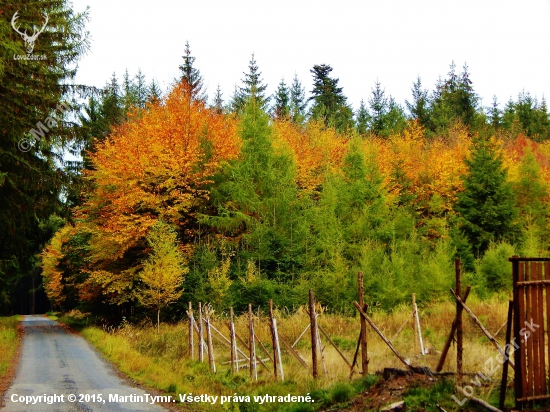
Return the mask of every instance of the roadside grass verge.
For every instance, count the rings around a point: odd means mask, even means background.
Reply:
[[[0,380],[4,377],[13,361],[19,344],[17,327],[18,321],[22,318],[19,316],[13,316],[9,317],[0,317]]]
[[[15,363],[17,360],[17,350],[19,346],[19,342],[17,326],[22,317],[17,315],[18,316],[4,317],[0,317],[0,395],[7,389],[15,370]]]

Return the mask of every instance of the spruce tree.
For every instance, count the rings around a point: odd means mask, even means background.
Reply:
[[[485,252],[491,242],[502,241],[513,243],[520,239],[520,227],[518,223],[518,211],[515,205],[515,198],[511,184],[507,179],[507,171],[503,166],[501,155],[499,155],[491,142],[478,137],[474,142],[470,158],[466,160],[467,172],[463,177],[464,191],[459,193],[455,209],[460,215],[460,227],[472,246],[473,251],[479,256]]]
[[[358,110],[356,114],[356,126],[357,132],[361,135],[365,135],[368,130],[370,119],[370,115],[367,108],[364,103],[363,99],[362,99]]]
[[[305,120],[307,104],[307,101],[305,97],[305,88],[302,87],[302,85],[297,76],[295,73],[292,84],[290,88],[290,110],[291,120],[295,123],[301,124]]]
[[[283,78],[279,84],[276,92],[274,98],[274,105],[272,110],[273,116],[278,119],[288,119],[290,114],[290,101],[289,90]]]
[[[11,312],[10,302],[14,312],[29,310],[31,277],[24,278],[36,273],[36,255],[47,240],[48,233],[41,228],[52,213],[63,214],[67,213],[61,192],[71,179],[59,165],[63,161],[59,153],[63,148],[73,144],[77,135],[75,124],[71,120],[79,98],[87,99],[92,89],[81,85],[74,85],[79,60],[89,49],[89,37],[85,29],[85,23],[89,16],[87,11],[80,13],[73,12],[68,1],[59,0],[47,2],[4,1],[1,6],[0,27],[1,48],[0,61],[0,159],[0,313]],[[29,34],[44,26],[34,45],[32,55],[39,56],[39,60],[22,60],[13,56],[28,57],[25,40],[12,28],[11,21],[17,12],[16,26],[20,32]],[[37,310],[47,310],[45,305]],[[14,306],[17,299],[21,303]],[[36,281],[33,290],[39,285]],[[46,24],[45,15],[49,18]]]
[[[498,101],[496,95],[493,96],[493,101],[488,113],[489,117],[489,121],[494,130],[498,130],[501,126],[502,122],[502,112],[499,108],[498,105]]]
[[[389,110],[388,98],[385,95],[385,91],[381,87],[380,81],[379,83],[378,79],[375,83],[375,86],[372,90],[372,96],[369,100],[370,112],[371,116],[370,129],[373,133],[379,136],[383,133],[386,128],[387,124],[387,118],[386,116]]]
[[[158,103],[161,99],[162,95],[162,92],[159,85],[158,84],[155,79],[153,79],[148,87],[147,86],[146,93],[146,101],[154,104]]]
[[[412,118],[417,120],[424,128],[428,128],[430,125],[430,104],[429,93],[427,89],[423,89],[421,79],[419,75],[416,81],[413,85],[412,90],[413,101],[411,102],[406,101],[406,105],[409,111]]]
[[[331,126],[340,131],[347,130],[353,126],[353,113],[351,109],[347,104],[347,98],[343,93],[343,89],[338,86],[339,79],[330,77],[333,68],[327,64],[315,65],[310,71],[313,76],[313,81],[314,87],[311,92],[312,96],[309,100],[314,102],[310,112],[313,119],[322,119],[326,126]]]
[[[196,58],[191,55],[190,45],[188,41],[186,41],[184,53],[183,57],[184,63],[179,66],[180,74],[180,81],[184,81],[188,84],[192,99],[202,100],[206,99],[205,93],[203,89],[203,79],[198,69],[194,67],[194,63]]]
[[[431,108],[433,115],[432,131],[437,132],[441,132],[448,128],[453,122],[459,121],[464,125],[470,127],[474,126],[476,118],[478,102],[479,98],[474,91],[466,63],[464,64],[462,73],[458,74],[455,70],[456,67],[453,60],[450,66],[450,70],[446,79],[436,85],[436,91],[432,100]]]
[[[233,108],[237,113],[241,113],[245,105],[249,98],[255,99],[261,110],[266,110],[270,98],[265,95],[267,85],[263,83],[263,79],[261,79],[261,73],[255,59],[254,53],[253,52],[249,64],[249,72],[244,74],[245,78],[241,80],[243,84],[243,87],[236,88],[232,104]]]
[[[213,104],[212,106],[216,112],[216,113],[220,114],[223,113],[223,101],[221,89],[219,84],[218,83],[214,98]]]

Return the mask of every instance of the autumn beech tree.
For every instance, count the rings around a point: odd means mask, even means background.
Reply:
[[[135,299],[135,283],[139,276],[139,263],[147,246],[145,240],[148,232],[160,219],[177,228],[186,244],[191,243],[195,233],[197,213],[209,198],[209,184],[224,162],[238,155],[239,143],[235,121],[225,117],[206,107],[203,101],[193,99],[188,85],[183,83],[176,86],[163,104],[150,105],[148,110],[117,127],[107,140],[98,144],[95,152],[89,155],[94,167],[86,174],[94,189],[88,193],[86,203],[75,212],[79,230],[91,234],[89,242],[90,250],[89,275],[80,286],[84,295],[97,296],[90,291],[100,291],[105,302],[119,304]]]

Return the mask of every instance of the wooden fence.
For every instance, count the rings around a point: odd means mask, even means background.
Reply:
[[[520,347],[514,352],[515,370],[515,377],[514,382],[516,409],[521,410],[530,410],[540,406],[550,405],[550,387],[548,374],[550,370],[550,258],[523,258],[515,256],[511,258],[513,273],[513,336],[515,345]]]

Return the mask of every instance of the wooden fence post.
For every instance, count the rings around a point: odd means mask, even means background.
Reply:
[[[456,319],[457,341],[457,384],[462,386],[463,374],[463,339],[462,316],[462,312],[463,308],[461,304],[457,300],[456,307]],[[461,285],[461,261],[459,257],[455,261],[455,270],[456,282],[455,293],[460,297],[462,296]]]
[[[418,332],[419,341],[422,355],[425,355],[425,352],[423,342],[422,334],[419,317],[418,308],[416,303],[416,299],[414,299],[413,309],[414,311],[416,325]],[[412,295],[415,296],[415,294]]]
[[[231,348],[230,352],[231,362],[231,369],[232,373],[238,372],[239,368],[237,358],[236,341],[235,337],[234,318],[233,308],[231,306],[230,311],[230,342]]]
[[[321,325],[317,324],[317,337],[319,350],[321,355],[321,359],[323,368],[324,376],[327,377],[328,375],[327,367],[326,366],[324,352],[324,348],[321,339],[319,330]]]
[[[412,300],[413,320],[412,324],[413,336],[413,350],[415,354],[417,351],[417,341],[418,337],[417,332],[415,321],[416,321],[415,317],[416,317],[415,309],[416,305],[416,295],[414,292],[412,295]]]
[[[269,301],[269,307],[270,329],[272,338],[273,352],[274,376],[276,380],[278,376],[278,367],[280,371],[281,380],[285,381],[284,380],[284,374],[281,356],[276,320],[273,314],[273,301],[271,298]]]
[[[360,315],[360,331],[361,351],[362,371],[362,375],[368,374],[368,367],[369,359],[368,361],[367,342],[367,331],[366,327],[367,321]],[[364,302],[364,289],[363,272],[358,272],[358,302],[362,309],[362,310],[366,312],[367,308]]]
[[[499,408],[504,411],[507,382],[508,372],[509,358],[511,354],[510,346],[512,330],[513,306],[513,301],[509,301],[509,304],[507,320],[507,326],[505,338],[505,352],[501,382],[500,394],[499,401]]]
[[[252,304],[249,304],[249,349],[250,371],[250,375],[251,379],[257,380],[256,357],[255,345],[254,334],[254,325],[252,308]]]
[[[451,331],[443,348],[438,364],[436,368],[436,372],[441,372],[451,345],[455,338],[456,329],[457,325],[456,314],[455,318],[452,323]],[[472,289],[468,286],[462,298],[463,302],[467,302],[466,301],[469,295],[470,290]]]
[[[310,288],[309,293],[309,310],[310,320],[311,328],[310,326],[311,334],[312,360],[312,372],[313,378],[318,378],[317,351],[317,329],[315,309],[315,304],[313,292]]]
[[[274,326],[273,307],[273,300],[269,298],[269,309],[270,329],[272,341],[273,353],[273,365],[274,377],[277,381],[278,373],[277,369],[278,365],[278,356],[276,346],[276,342]]]
[[[211,308],[205,308],[205,318],[206,326],[207,342],[207,346],[209,362],[210,367],[211,371],[215,373],[216,371],[213,348],[212,337],[210,322],[210,317],[211,313],[209,309]]]
[[[189,350],[191,357],[192,360],[194,360],[194,329],[193,331],[194,325],[194,319],[193,314],[192,303],[188,301],[188,306],[189,328]]]
[[[203,327],[202,306],[201,302],[198,303],[199,320],[198,324],[199,346],[199,360],[201,363],[204,362],[204,346]]]

